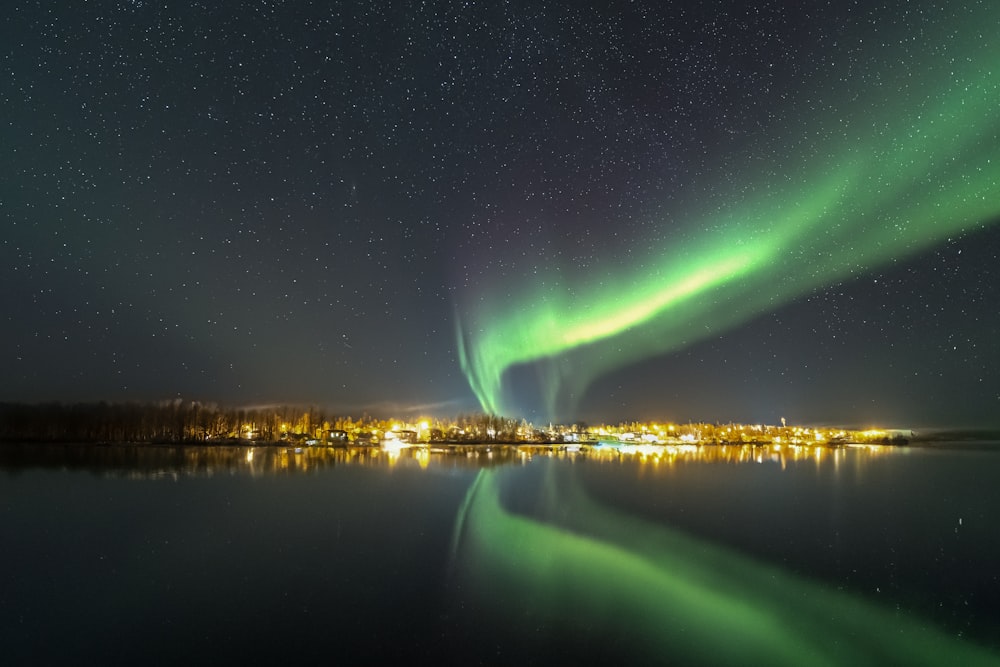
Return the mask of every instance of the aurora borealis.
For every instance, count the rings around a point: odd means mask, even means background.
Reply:
[[[1000,412],[1000,293],[996,98],[1000,11],[990,2],[789,3],[718,0],[606,3],[512,1],[500,3],[262,2],[241,6],[139,2],[15,2],[0,25],[7,75],[0,90],[0,144],[10,168],[0,187],[0,303],[1,401],[36,402],[192,400],[243,406],[310,403],[340,414],[424,419],[485,411],[540,422],[654,420],[902,426],[995,426]]]
[[[683,348],[832,283],[861,276],[888,263],[907,258],[964,231],[985,227],[1000,218],[1000,162],[996,151],[1000,121],[995,110],[1000,94],[1000,48],[981,26],[997,23],[998,11],[982,7],[954,25],[937,26],[938,34],[922,35],[918,47],[883,46],[891,55],[856,65],[880,83],[846,81],[829,95],[823,108],[799,120],[790,135],[787,127],[771,127],[734,161],[725,174],[706,188],[714,205],[697,212],[670,211],[684,229],[659,246],[638,251],[626,265],[612,252],[602,254],[593,268],[580,274],[557,263],[510,288],[509,282],[470,303],[457,329],[462,366],[484,410],[501,414],[513,410],[504,385],[505,373],[519,364],[536,364],[549,419],[574,415],[575,401],[595,379],[612,369]],[[947,61],[945,41],[961,44]]]

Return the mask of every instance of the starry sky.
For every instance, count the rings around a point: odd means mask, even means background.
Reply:
[[[482,410],[540,421],[692,420],[922,427],[1000,426],[1000,113],[1000,9],[992,0],[849,2],[242,2],[13,2],[0,21],[0,145],[4,167],[0,181],[1,401],[193,400],[243,405],[308,402],[344,415],[449,415]]]

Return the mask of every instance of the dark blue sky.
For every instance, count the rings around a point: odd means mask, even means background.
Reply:
[[[211,4],[137,2],[13,2],[0,20],[4,80],[0,81],[0,144],[5,166],[0,186],[2,312],[0,401],[193,399],[239,404],[314,403],[344,414],[454,414],[478,409],[456,351],[455,316],[508,278],[514,291],[531,282],[523,263],[588,262],[599,248],[607,272],[632,252],[700,232],[682,213],[694,198],[718,206],[739,184],[713,191],[737,156],[779,128],[808,135],[808,91],[840,79],[869,83],[861,55],[874,39],[901,43],[955,18],[930,2],[888,2],[875,8],[796,6],[784,2],[510,3],[259,2]],[[936,246],[823,288],[682,350],[627,364],[581,390],[574,419],[653,419],[925,425],[1000,424],[998,227],[986,219]],[[531,368],[517,368],[508,379],[525,415],[537,418]]]

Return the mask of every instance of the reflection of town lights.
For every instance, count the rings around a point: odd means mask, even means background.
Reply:
[[[417,450],[415,456],[421,469],[427,469],[430,461],[430,452],[426,449],[422,448]]]
[[[387,433],[387,436],[382,445],[383,450],[389,454],[390,458],[399,456],[402,450],[406,446],[403,442],[394,438],[389,438]]]

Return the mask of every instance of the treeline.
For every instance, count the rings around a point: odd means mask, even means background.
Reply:
[[[0,440],[65,442],[199,442],[230,439],[279,440],[283,432],[312,433],[323,427],[327,416],[317,409],[286,406],[271,408],[232,408],[190,401],[175,400],[155,403],[90,403],[0,404]]]
[[[501,443],[514,444],[522,442],[548,440],[550,436],[534,430],[527,422],[497,415],[483,414],[478,414],[461,415],[454,419],[443,432],[442,439],[447,442],[470,443]]]
[[[316,407],[288,406],[273,406],[262,408],[229,407],[177,399],[153,403],[56,403],[34,404],[0,403],[0,441],[206,443],[233,440],[276,442],[286,439],[324,438],[332,431],[345,431],[352,441],[369,441],[399,426],[396,422],[364,416],[360,419],[331,415]],[[479,414],[462,416],[446,422],[434,420],[419,437],[431,441],[512,443],[523,439],[526,423],[500,416]]]

